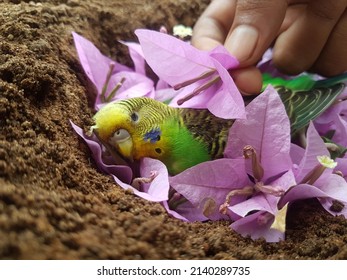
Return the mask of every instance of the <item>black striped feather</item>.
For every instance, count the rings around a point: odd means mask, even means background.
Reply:
[[[195,139],[207,146],[207,147],[212,159],[221,158],[223,154],[227,141],[229,129],[235,120],[228,120],[219,118],[215,116],[207,110],[201,109],[179,109],[184,124],[188,129],[191,133]]]
[[[308,124],[322,113],[333,103],[338,95],[342,92],[345,86],[342,82],[328,87],[315,88],[305,91],[293,91],[283,86],[277,86],[276,88],[283,102],[290,120],[291,126],[291,134],[293,135]]]

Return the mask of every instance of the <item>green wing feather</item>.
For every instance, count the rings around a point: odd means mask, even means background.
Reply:
[[[291,123],[291,132],[293,135],[302,128],[306,126],[309,122],[317,117],[323,112],[334,102],[336,98],[343,90],[345,86],[341,83],[325,88],[314,88],[310,90],[304,91],[298,91],[294,92],[289,89],[282,87],[278,87],[277,89],[284,104]]]
[[[270,84],[276,88],[284,104],[291,123],[291,132],[293,136],[300,130],[326,110],[329,106],[333,104],[339,94],[341,94],[345,87],[345,83],[347,82],[347,72],[345,74],[328,79],[316,81],[313,80],[310,75],[303,75],[291,80],[286,80],[278,77],[273,78],[268,74],[264,74],[264,87]]]

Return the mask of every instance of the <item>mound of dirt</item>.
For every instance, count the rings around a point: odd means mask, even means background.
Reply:
[[[0,258],[5,259],[347,259],[347,221],[343,218],[330,216],[314,200],[293,204],[287,223],[288,227],[286,241],[271,244],[261,240],[254,241],[240,236],[231,230],[228,222],[187,223],[171,218],[159,204],[145,201],[120,188],[107,176],[97,170],[88,149],[72,130],[69,119],[85,129],[90,125],[93,112],[89,105],[93,90],[84,74],[78,61],[71,34],[75,31],[93,42],[103,53],[129,65],[127,50],[117,40],[136,40],[133,31],[137,28],[157,29],[164,24],[170,30],[174,24],[182,23],[191,27],[209,1],[199,0],[114,0],[50,0],[32,1],[6,0],[0,3],[0,209]]]

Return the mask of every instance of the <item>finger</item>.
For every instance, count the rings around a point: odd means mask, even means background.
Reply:
[[[311,70],[324,76],[332,76],[340,74],[347,71],[347,10],[345,10],[344,13],[333,30],[330,36],[328,41],[324,47],[319,57],[310,70]]]
[[[306,4],[297,4],[288,6],[286,11],[285,18],[283,21],[279,31],[278,34],[279,35],[288,29],[302,14],[306,8],[307,7]]]
[[[261,92],[262,84],[262,76],[260,70],[254,66],[250,66],[252,67],[243,68],[232,71],[230,73],[234,81],[238,88],[242,93],[244,95],[248,95],[257,94]]]
[[[225,39],[232,24],[233,20],[234,10],[235,12],[236,1],[226,0],[215,0],[211,2],[211,3],[203,13],[196,23],[193,30],[193,34],[191,42],[194,46],[200,49],[205,50],[209,50],[219,45],[224,44]]]
[[[241,0],[236,2],[237,4],[233,24],[231,30],[226,39],[225,46],[229,51],[232,54],[238,58],[241,66],[247,66],[254,65],[262,56],[265,51],[270,45],[275,38],[283,21],[287,6],[287,1],[283,0],[266,0],[262,1],[248,0]]]
[[[276,41],[274,48],[273,59],[276,66],[285,73],[292,74],[297,74],[310,68],[318,57],[328,39],[330,34],[341,15],[345,9],[346,5],[346,0],[313,0],[308,3],[304,13],[284,32],[280,34]]]

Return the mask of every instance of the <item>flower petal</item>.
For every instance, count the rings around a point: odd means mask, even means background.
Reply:
[[[228,142],[224,153],[225,157],[232,158],[238,158],[243,156],[243,148],[247,145],[251,145],[257,152],[263,166],[265,172],[264,177],[264,181],[268,178],[289,170],[292,165],[289,153],[290,149],[290,127],[289,120],[282,102],[274,87],[268,86],[265,91],[254,99],[246,108],[247,120],[236,120],[230,130],[228,138]]]
[[[231,190],[241,188],[249,182],[247,175],[244,169],[244,160],[242,159],[233,160],[227,159],[220,159],[213,161],[205,162],[186,170],[175,176],[170,178],[170,184],[176,191],[182,195],[194,206],[199,209],[204,216],[212,220],[217,220],[226,217],[218,212],[220,205],[224,203],[227,195]],[[236,198],[235,203],[239,201],[241,198]],[[175,210],[180,213],[179,207]]]
[[[135,70],[135,72],[141,74],[145,76],[146,75],[145,64],[146,63],[145,60],[143,52],[141,47],[140,44],[134,42],[130,42],[120,41],[120,42],[128,47],[129,53],[132,60],[134,64]]]
[[[221,86],[208,102],[207,106],[208,110],[216,116],[221,118],[228,119],[245,119],[246,115],[244,102],[242,97],[240,93],[232,79],[229,73],[219,62],[215,60],[214,63],[216,70],[217,68],[218,73],[222,80],[222,84]]]
[[[178,100],[185,97],[193,92],[196,88],[200,86],[204,81],[200,81],[185,87],[177,91],[176,92],[177,95],[173,98],[169,104],[170,106],[174,107],[189,108],[202,109],[206,109],[208,105],[208,103],[211,99],[216,93],[219,89],[221,81],[215,84],[214,84],[193,98],[185,102],[181,105],[178,105]]]
[[[259,193],[248,199],[237,204],[235,204],[229,207],[229,210],[233,213],[240,216],[240,217],[244,217],[248,214],[254,211],[259,211],[259,210],[268,212],[274,215],[276,215],[278,211],[277,204],[280,198],[273,195]],[[295,184],[295,180],[293,172],[290,170],[284,174],[279,178],[271,183],[272,186],[280,187],[284,190],[288,189]]]
[[[302,160],[305,154],[305,149],[295,144],[291,143],[290,154],[293,164],[298,166]]]
[[[201,213],[200,209],[199,209],[195,207],[188,201],[185,202],[179,205],[179,214],[177,211],[170,209],[168,202],[169,201],[163,201],[162,204],[169,214],[175,218],[182,220],[182,221],[191,222],[202,221],[200,222],[206,221],[209,219]]]
[[[135,33],[139,40],[145,56],[146,60],[149,65],[158,76],[172,86],[177,84],[197,77],[203,73],[211,70],[214,66],[212,59],[209,55],[208,52],[199,50],[187,43],[172,36],[159,32],[142,29],[135,30]]]
[[[343,158],[338,158],[336,159],[337,163],[338,163],[336,169],[335,167],[335,171],[338,171],[342,173],[342,174],[346,181],[347,179],[347,158],[346,156]]]
[[[319,164],[318,159],[317,161],[317,156],[321,156],[325,155],[328,156],[330,155],[323,141],[316,130],[313,124],[311,122],[307,131],[307,147],[304,156],[301,161],[295,175],[297,182],[301,182],[302,179],[315,167]]]
[[[229,207],[229,210],[238,215],[242,217],[244,217],[251,212],[256,211],[265,211],[273,214],[273,207],[271,206],[266,198],[266,195],[261,194],[257,194],[251,198],[236,204]]]
[[[250,236],[254,240],[264,237],[267,242],[277,242],[284,239],[284,232],[278,230],[270,227],[273,224],[274,218],[270,219],[265,223],[259,223],[259,219],[263,215],[268,213],[263,211],[259,211],[255,213],[238,220],[232,223],[230,227],[234,230],[240,234],[245,237]]]
[[[190,220],[181,215],[175,211],[171,209],[170,208],[167,201],[163,201],[162,204],[168,213],[175,218],[182,220],[187,222],[190,221]]]
[[[70,122],[71,124],[76,133],[84,140],[90,149],[93,155],[93,157],[99,169],[105,172],[106,173],[111,174],[118,177],[117,179],[120,181],[123,181],[127,183],[130,183],[132,179],[133,174],[131,168],[127,166],[121,165],[111,165],[104,163],[103,159],[102,158],[102,151],[101,146],[98,141],[97,139],[92,139],[88,137],[84,134],[82,129],[76,125],[71,121]]]
[[[154,179],[150,184],[146,184],[142,190],[150,196],[151,196],[151,201],[168,201],[169,184],[169,180],[168,173],[166,166],[160,161],[155,159],[147,158],[143,158],[140,165],[140,170],[141,176],[146,177],[150,177],[152,172],[156,172],[157,176]]]
[[[224,46],[220,45],[209,51],[209,55],[219,62],[222,66],[224,68],[229,70],[230,69],[234,69],[238,67],[239,65],[239,63],[236,57],[232,56]]]
[[[72,32],[77,52],[82,66],[85,72],[88,77],[93,83],[100,94],[104,85],[107,74],[111,63],[115,63],[115,67],[114,71],[132,71],[131,69],[123,65],[118,63],[103,55],[101,53],[95,46],[95,45],[83,37],[74,32]]]
[[[299,200],[311,198],[329,198],[343,202],[347,203],[347,184],[345,180],[341,177],[335,174],[331,174],[324,185],[319,187],[314,186],[307,184],[303,184],[297,185],[288,190],[286,194],[279,200],[278,207],[281,208],[287,203]],[[324,204],[324,199],[322,204],[327,211],[335,215],[340,213],[333,212],[329,209],[332,204]],[[346,211],[346,209],[343,210]]]

